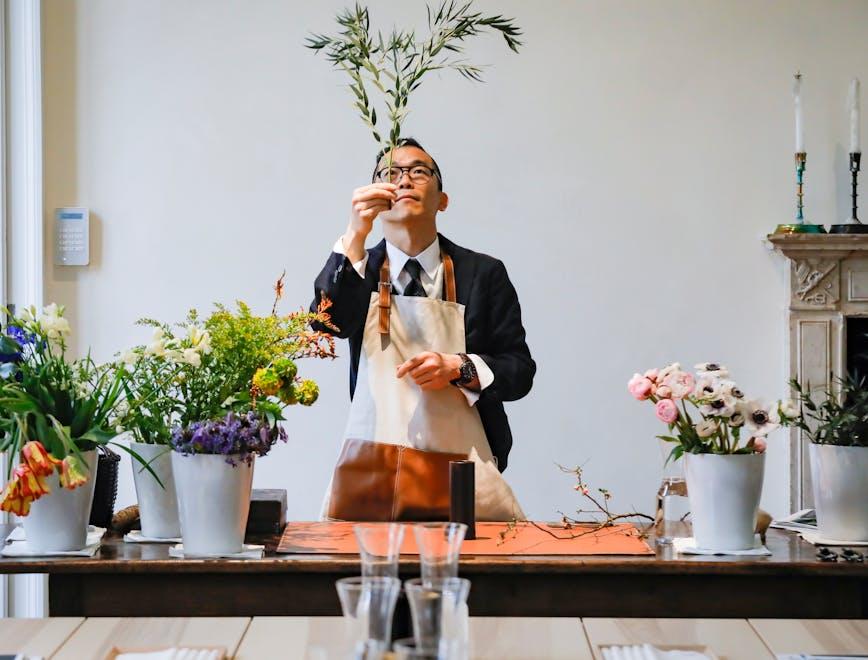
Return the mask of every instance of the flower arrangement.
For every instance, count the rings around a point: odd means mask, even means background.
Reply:
[[[336,36],[312,34],[305,45],[316,52],[324,51],[328,60],[336,68],[344,71],[350,78],[349,87],[354,97],[354,104],[375,140],[390,157],[401,137],[401,124],[409,111],[408,104],[410,94],[420,86],[424,75],[432,71],[452,69],[471,81],[481,81],[482,68],[454,57],[461,54],[466,40],[487,30],[499,31],[510,49],[517,54],[521,32],[511,21],[499,15],[487,16],[471,10],[472,1],[457,4],[452,0],[444,0],[437,9],[427,8],[429,36],[418,41],[414,30],[399,30],[395,28],[386,37],[381,32],[371,33],[368,9],[357,4],[353,10],[344,10],[335,18],[342,31]],[[389,121],[388,140],[381,137],[376,110],[368,94],[368,88],[376,89],[382,96]]]
[[[868,447],[868,384],[863,377],[856,377],[849,374],[843,378],[837,379],[837,392],[827,388],[821,391],[822,400],[812,393],[810,385],[803,386],[794,378],[790,383],[803,410],[802,415],[796,417],[794,425],[803,430],[812,443],[826,445]]]
[[[683,371],[677,362],[661,369],[650,369],[643,374],[635,373],[628,383],[628,390],[636,400],[653,402],[657,419],[668,425],[669,434],[656,437],[675,444],[668,459],[676,460],[686,453],[701,454],[732,454],[763,453],[767,447],[766,436],[781,426],[794,424],[798,414],[797,404],[789,400],[777,401],[767,405],[760,401],[748,399],[738,385],[730,379],[728,369],[716,363],[704,363],[697,365],[695,374]],[[688,411],[688,405],[694,409],[695,419]]]
[[[31,503],[50,492],[46,478],[55,472],[59,473],[61,487],[73,489],[87,481],[89,474],[82,453],[110,443],[115,434],[111,421],[123,394],[123,375],[108,365],[97,365],[89,356],[76,360],[67,360],[67,340],[71,330],[62,306],[51,304],[38,312],[34,307],[26,308],[18,317],[4,310],[10,319],[0,335],[0,352],[4,357],[0,370],[0,450],[20,457],[20,463],[6,475],[12,477],[0,496],[0,509],[25,517],[29,512]]]
[[[284,408],[292,404],[312,405],[318,397],[317,383],[299,377],[296,360],[307,357],[336,358],[334,340],[331,334],[311,329],[314,323],[337,332],[328,312],[331,302],[325,297],[316,312],[301,311],[279,316],[275,310],[283,289],[283,276],[275,286],[275,302],[270,315],[256,316],[245,302],[237,301],[235,311],[219,304],[203,321],[196,310],[190,310],[178,333],[169,325],[148,318],[139,322],[154,329],[150,344],[135,347],[119,356],[116,368],[127,373],[127,405],[117,419],[118,430],[128,430],[138,441],[169,445],[183,454],[202,453],[235,455],[226,462],[250,461],[253,455],[264,455],[277,439],[285,439],[285,433],[279,426]]]

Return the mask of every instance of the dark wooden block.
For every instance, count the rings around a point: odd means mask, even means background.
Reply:
[[[252,493],[246,532],[253,533],[278,534],[282,532],[286,524],[287,494],[286,489],[253,489]]]

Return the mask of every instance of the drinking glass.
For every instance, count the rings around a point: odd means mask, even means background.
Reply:
[[[360,551],[362,567],[362,576],[371,577],[375,576],[398,577],[398,561],[405,530],[405,526],[395,523],[364,523],[354,525],[354,531]]]
[[[404,584],[410,607],[417,649],[430,652],[436,651],[439,658],[456,659],[467,658],[469,646],[469,622],[467,600],[470,589],[470,581],[464,578],[450,577],[439,577],[435,578],[417,578],[409,580]]]
[[[406,638],[397,640],[393,644],[393,651],[395,660],[440,660],[439,652],[437,648],[425,648],[417,645],[415,638]]]
[[[380,576],[374,577],[359,576],[338,579],[336,585],[342,608],[347,638],[355,657],[372,658],[386,651],[390,646],[393,614],[401,586],[397,578]]]
[[[664,463],[661,484],[657,492],[655,517],[656,523],[656,542],[663,545],[671,544],[674,538],[681,536],[690,536],[690,531],[685,519],[689,513],[689,504],[686,481],[683,472],[683,461],[670,461]],[[674,445],[668,442],[660,440],[660,448],[662,457],[665,462]]]
[[[443,522],[441,523],[424,523],[414,525],[414,533],[420,555],[421,575],[423,579],[446,577],[457,577],[460,548],[467,530],[467,526],[461,523]]]

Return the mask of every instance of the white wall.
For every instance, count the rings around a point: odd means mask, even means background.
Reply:
[[[570,479],[554,465],[584,463],[591,482],[615,491],[615,508],[651,511],[660,471],[652,408],[632,401],[624,387],[632,372],[678,359],[687,366],[708,358],[726,362],[748,393],[775,397],[785,394],[784,261],[766,249],[759,238],[794,215],[791,75],[804,72],[808,156],[806,212],[809,219],[827,223],[844,218],[848,209],[846,157],[846,86],[853,75],[868,83],[868,3],[712,1],[479,2],[483,10],[514,16],[525,32],[526,49],[516,57],[492,36],[471,44],[471,60],[493,65],[477,87],[453,75],[432,76],[414,97],[405,133],[419,137],[441,164],[452,205],[438,220],[447,237],[504,259],[521,298],[528,341],[540,369],[531,395],[507,407],[516,439],[507,474],[530,516],[551,519],[579,504]],[[83,205],[92,209],[92,264],[85,268],[55,268],[47,232],[46,299],[68,304],[80,350],[88,343],[100,359],[145,337],[132,323],[142,315],[178,320],[188,307],[243,298],[266,313],[274,277],[287,268],[286,309],[309,303],[314,277],[346,223],[350,190],[368,179],[375,147],[352,110],[343,77],[301,46],[308,31],[333,31],[333,14],[347,2],[45,0],[44,13],[46,223],[57,205]],[[348,348],[337,363],[304,365],[303,373],[320,381],[323,394],[316,407],[289,411],[291,441],[257,464],[256,485],[288,488],[292,519],[315,517],[338,447],[347,405]],[[777,515],[788,510],[787,435],[779,432],[770,443],[764,506]],[[425,21],[423,2],[371,1],[372,22],[387,27]],[[125,467],[119,505],[135,500]]]

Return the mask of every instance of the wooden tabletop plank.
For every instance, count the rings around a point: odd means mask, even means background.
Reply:
[[[85,619],[78,617],[68,617],[66,618],[34,619],[10,618],[0,618],[0,655],[7,654],[22,654],[47,657],[52,656],[60,647],[83,623]]]
[[[713,652],[722,660],[775,660],[773,656],[760,638],[746,620],[736,619],[674,619],[584,618],[582,620],[595,660],[602,660],[601,647],[612,645],[639,644],[647,643],[663,648],[681,648],[700,651],[704,648]]]
[[[575,618],[489,617],[470,617],[471,658],[480,660],[536,660],[540,658],[551,660],[592,660],[592,654],[579,619]]]
[[[850,654],[868,654],[868,620],[791,620],[769,619],[752,619],[748,621],[774,654],[797,653],[845,655]]]
[[[243,617],[221,618],[123,618],[107,617],[87,619],[74,633],[54,656],[52,660],[101,660],[115,647],[127,650],[164,648],[179,645],[190,646],[225,647],[230,658],[234,654],[251,620]]]
[[[243,638],[236,654],[235,660],[266,660],[272,658],[287,658],[316,660],[342,657],[341,652],[345,645],[342,617],[254,617]]]

